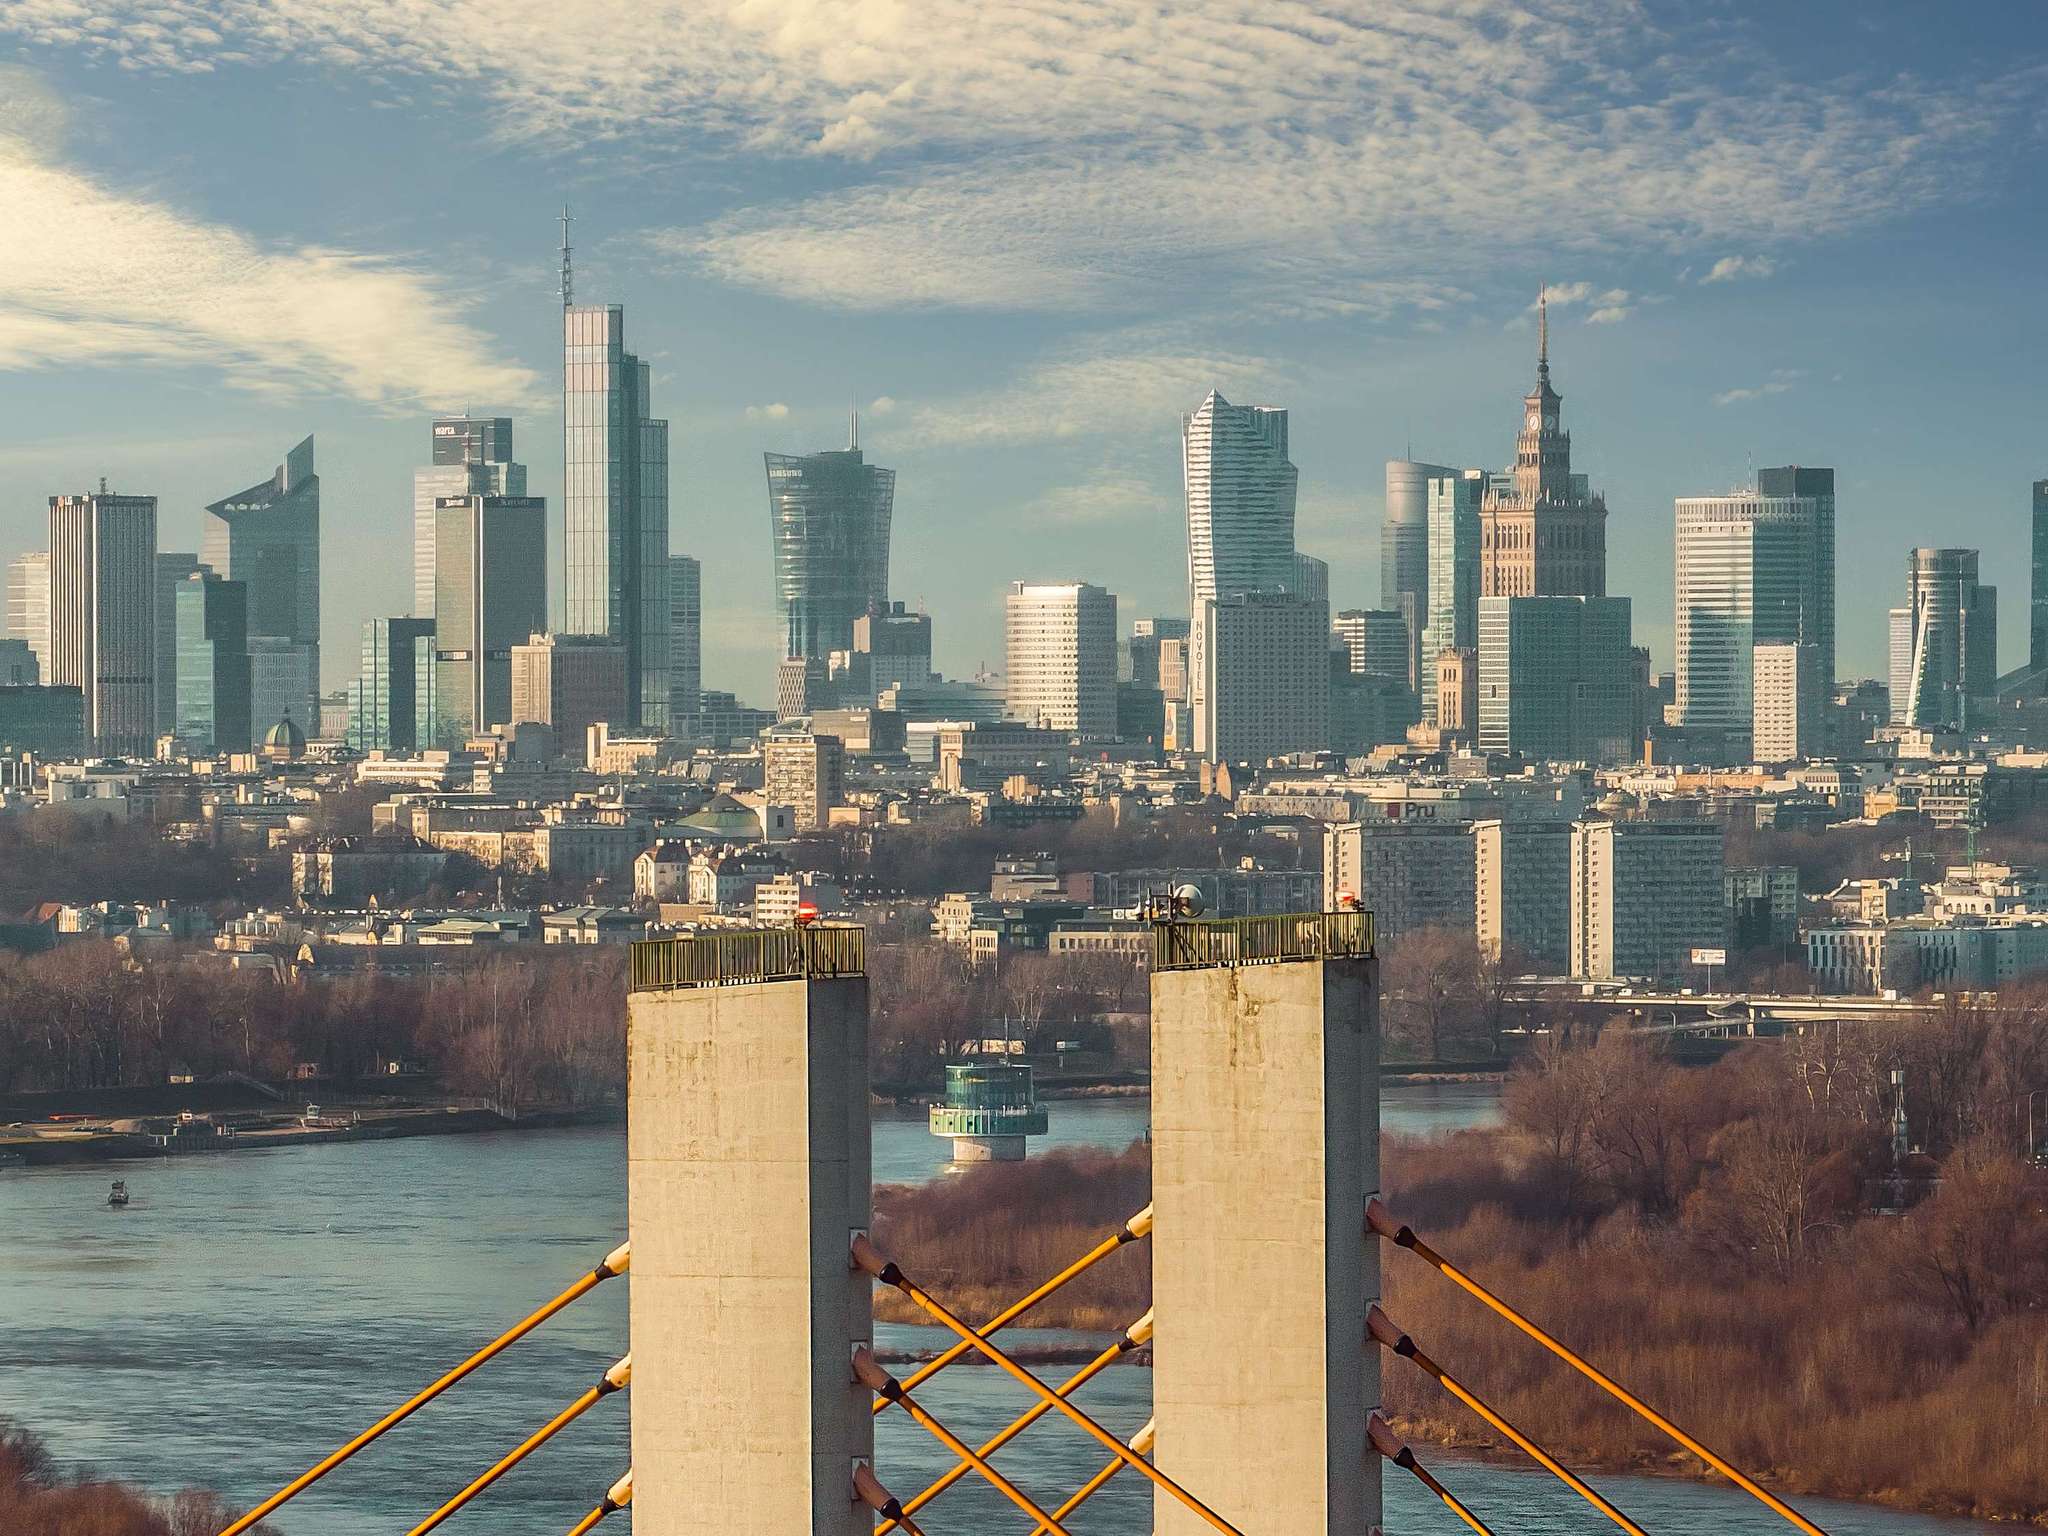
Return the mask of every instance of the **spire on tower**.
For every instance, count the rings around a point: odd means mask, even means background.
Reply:
[[[572,306],[573,300],[570,231],[572,217],[568,206],[565,201],[559,219],[562,233],[560,255],[560,293],[562,305],[565,310]]]
[[[849,438],[848,447],[849,451],[858,450],[858,419],[857,398],[850,398],[849,407]]]
[[[1539,375],[1546,376],[1548,371],[1547,350],[1547,283],[1539,285],[1538,317],[1539,329]]]

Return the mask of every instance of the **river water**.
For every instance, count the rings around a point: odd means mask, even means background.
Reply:
[[[207,1484],[246,1507],[593,1264],[619,1239],[625,1219],[623,1135],[605,1130],[460,1136],[271,1150],[115,1165],[135,1195],[127,1211],[106,1209],[107,1167],[0,1170],[0,1411],[38,1430],[68,1469],[88,1465],[156,1490]],[[290,1536],[395,1536],[588,1385],[626,1346],[626,1282],[603,1286],[290,1505],[276,1525]],[[608,1398],[447,1528],[500,1536],[563,1533],[628,1464],[626,1403]],[[1528,1536],[1608,1532],[1605,1520],[1541,1474],[1438,1457],[1433,1464],[1480,1515]],[[1616,1476],[1593,1481],[1651,1531],[1744,1535],[1785,1529],[1766,1511],[1724,1488]],[[1100,1447],[1053,1415],[1007,1450],[1002,1465],[1044,1505],[1056,1503],[1102,1464]],[[957,1432],[978,1443],[1030,1404],[1019,1388],[988,1368],[946,1371],[918,1395]],[[1397,1086],[1387,1089],[1387,1126],[1422,1131],[1472,1123],[1494,1112],[1487,1085]],[[1145,1100],[1056,1101],[1048,1141],[1119,1146],[1145,1131]],[[901,1496],[951,1466],[946,1453],[893,1413],[880,1420],[879,1473]],[[976,1536],[1026,1526],[1002,1499],[970,1478],[930,1508],[930,1536]],[[1991,1527],[1801,1500],[1833,1536],[1954,1536]],[[886,1116],[875,1125],[877,1178],[926,1179],[943,1169],[943,1150],[913,1118]],[[1137,1536],[1150,1531],[1150,1492],[1126,1473],[1074,1518],[1076,1536]],[[1085,1389],[1089,1409],[1119,1433],[1133,1432],[1149,1413],[1149,1371],[1112,1369]],[[1410,1479],[1388,1471],[1389,1530],[1406,1534],[1463,1530]],[[883,1325],[882,1344],[914,1349],[933,1342],[923,1330]]]

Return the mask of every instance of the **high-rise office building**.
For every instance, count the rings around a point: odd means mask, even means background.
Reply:
[[[319,687],[321,541],[320,482],[315,470],[314,438],[310,436],[293,447],[269,479],[207,506],[201,560],[219,576],[246,584],[250,635],[284,639],[307,648],[313,672],[309,698]],[[294,715],[302,729],[310,717]]]
[[[535,722],[553,729],[558,752],[580,762],[586,753],[588,726],[601,722],[616,726],[625,711],[626,661],[624,645],[601,636],[535,634],[511,649],[509,719],[514,723]]]
[[[1815,611],[1808,620],[1806,639],[1820,648],[1823,689],[1831,691],[1835,680],[1836,531],[1835,470],[1825,467],[1803,466],[1778,466],[1757,470],[1757,494],[1771,498],[1799,497],[1813,502],[1813,535],[1810,550]]]
[[[1979,552],[1973,549],[1920,547],[1908,552],[1906,606],[1891,612],[1892,675],[1890,679],[1893,723],[1929,730],[1962,731],[1972,722],[1974,701],[1994,693],[1996,682],[1997,591],[1979,581]]]
[[[153,750],[156,722],[156,497],[111,494],[102,491],[49,498],[51,666],[45,680],[54,685],[79,687],[83,694],[86,735],[91,749],[103,755],[146,756]]]
[[[1114,736],[1117,725],[1116,595],[1088,583],[1013,582],[1006,599],[1006,713],[1027,724],[1088,737]]]
[[[1440,656],[1444,651],[1477,649],[1477,604],[1480,586],[1480,511],[1489,479],[1483,470],[1470,469],[1433,476],[1427,483],[1427,581],[1425,620],[1419,643],[1420,689],[1423,721],[1443,726],[1437,707]]]
[[[48,551],[31,551],[17,556],[8,566],[6,597],[6,634],[25,642],[36,657],[40,674],[47,681],[51,675],[50,634],[50,557]]]
[[[1288,413],[1284,408],[1234,406],[1213,390],[1195,412],[1183,418],[1183,462],[1189,536],[1189,583],[1191,610],[1204,599],[1250,592],[1289,591],[1296,583],[1294,531],[1298,472],[1288,458]]]
[[[928,614],[908,612],[902,602],[891,602],[885,610],[872,610],[855,619],[853,649],[864,676],[864,694],[870,701],[899,684],[918,688],[931,681],[932,627]]]
[[[1336,615],[1331,625],[1333,643],[1344,651],[1350,673],[1407,680],[1409,659],[1409,632],[1402,612],[1385,609],[1370,610],[1346,610]]]
[[[2048,670],[2048,478],[2032,484],[2031,551],[2031,611],[2028,667],[2034,671]]]
[[[431,619],[435,600],[436,509],[439,498],[475,495],[524,496],[527,492],[527,467],[513,460],[513,423],[510,418],[459,416],[435,417],[431,424],[430,463],[413,473],[414,579],[412,617]]]
[[[673,554],[669,560],[671,628],[670,637],[671,701],[671,728],[679,734],[685,729],[685,722],[699,712],[702,687],[702,629],[701,566],[697,558]]]
[[[1445,466],[1404,459],[1385,462],[1385,509],[1381,540],[1381,608],[1401,615],[1408,630],[1409,651],[1408,682],[1420,691],[1422,684],[1422,632],[1428,620],[1432,528],[1429,515],[1430,482],[1457,472]]]
[[[1483,752],[1515,752],[1528,759],[1609,764],[1633,759],[1637,745],[1630,740],[1635,711],[1630,697],[1633,665],[1629,598],[1517,597],[1482,596],[1479,603],[1478,688],[1478,745]]]
[[[1676,694],[1679,725],[1746,732],[1752,724],[1753,646],[1805,642],[1817,648],[1824,673],[1833,655],[1834,593],[1832,490],[1825,497],[1744,492],[1720,497],[1682,498],[1675,502]],[[1774,471],[1781,475],[1833,478],[1831,470]]]
[[[1159,690],[1167,701],[1186,701],[1185,643],[1191,631],[1188,619],[1155,616],[1133,620],[1129,644],[1133,682],[1142,688]],[[1177,649],[1179,664],[1169,675],[1166,649],[1169,642],[1182,642]]]
[[[420,700],[419,679],[422,656],[431,664],[435,630],[433,618],[387,617],[367,620],[363,628],[361,665],[352,702],[348,742],[355,750],[407,754],[431,744],[431,736],[423,740],[419,733]]]
[[[287,721],[309,737],[319,730],[319,707],[312,649],[282,637],[251,635],[247,640],[252,731],[259,742],[278,724]]]
[[[765,453],[776,605],[783,629],[785,657],[826,660],[831,652],[852,650],[854,621],[871,610],[886,611],[895,471],[867,463],[858,445],[857,422],[850,427],[848,448],[801,455]]]
[[[1329,635],[1326,606],[1284,592],[1260,591],[1203,599],[1197,610],[1190,647],[1190,708],[1194,724],[1192,750],[1213,762],[1256,763],[1281,754],[1322,749],[1329,741]]]
[[[156,734],[161,735],[176,731],[178,714],[177,697],[178,660],[177,595],[184,581],[202,567],[196,555],[191,553],[159,552],[156,558],[157,593],[156,612]]]
[[[247,617],[247,588],[243,582],[223,579],[202,567],[179,583],[173,598],[175,669],[172,730],[183,740],[197,748],[223,752],[249,752],[253,743],[253,693]]]
[[[1552,596],[1600,597],[1605,595],[1605,503],[1571,467],[1571,436],[1561,425],[1561,397],[1551,386],[1547,355],[1547,299],[1539,297],[1539,358],[1536,387],[1524,397],[1511,485],[1489,484],[1481,508],[1481,595],[1487,597]]]
[[[1823,712],[1829,694],[1822,682],[1821,647],[1810,643],[1758,643],[1753,650],[1753,696],[1752,755],[1757,763],[1770,765],[1799,761],[1823,753]]]
[[[651,373],[647,364],[625,349],[623,306],[613,304],[564,307],[565,532],[566,632],[610,637],[627,647],[629,726],[659,731],[668,728],[671,691],[668,422],[651,417]]]
[[[511,720],[511,652],[546,625],[545,500],[537,497],[477,497],[443,498],[437,507],[435,650],[435,725],[438,739],[421,745],[459,746],[466,738]]]
[[[26,640],[9,636],[0,639],[0,687],[18,687],[39,686],[41,682],[39,661]]]

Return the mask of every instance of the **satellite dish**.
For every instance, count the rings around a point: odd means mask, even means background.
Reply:
[[[1172,894],[1174,906],[1177,912],[1190,917],[1201,915],[1206,907],[1206,900],[1200,888],[1190,882],[1175,888]]]

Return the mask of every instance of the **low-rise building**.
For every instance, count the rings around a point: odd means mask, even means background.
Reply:
[[[450,854],[411,836],[325,838],[293,853],[293,892],[303,900],[321,900],[359,904],[371,897],[421,892],[444,875]]]
[[[1776,865],[1727,869],[1723,880],[1730,944],[1737,949],[1780,947],[1797,941],[1799,897],[1799,874],[1795,866]]]

